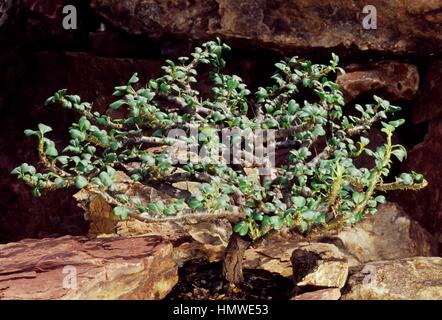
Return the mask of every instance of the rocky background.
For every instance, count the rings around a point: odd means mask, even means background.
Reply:
[[[54,252],[78,250],[80,256],[70,258],[74,262],[95,254],[98,247],[106,248],[107,255],[119,254],[122,243],[100,240],[93,244],[84,244],[89,227],[72,196],[76,190],[68,190],[47,194],[35,200],[29,189],[9,174],[21,162],[36,163],[35,140],[24,137],[23,130],[44,122],[54,128],[54,139],[58,144],[67,140],[66,130],[76,115],[43,106],[45,99],[58,89],[63,88],[80,95],[102,112],[107,109],[114,86],[125,83],[134,72],[138,72],[142,81],[157,76],[163,60],[189,54],[192,48],[204,41],[220,37],[232,47],[233,51],[227,58],[227,71],[242,76],[252,89],[265,84],[279,58],[297,55],[322,63],[328,61],[332,51],[338,54],[347,73],[337,79],[350,105],[368,102],[375,93],[403,107],[401,115],[408,121],[396,138],[408,148],[410,154],[400,170],[423,172],[430,185],[420,192],[395,192],[388,199],[400,205],[401,218],[394,215],[361,228],[357,236],[352,236],[350,231],[333,243],[345,251],[350,267],[354,267],[345,289],[341,290],[347,278],[348,267],[337,266],[337,283],[327,284],[315,283],[319,287],[332,287],[315,296],[356,298],[369,297],[371,293],[359,290],[360,281],[359,270],[367,261],[388,260],[379,265],[378,269],[405,275],[420,267],[428,271],[429,295],[440,278],[442,263],[438,260],[390,260],[422,256],[441,256],[442,230],[442,37],[442,0],[409,1],[389,0],[369,0],[377,9],[377,30],[367,30],[362,27],[364,1],[264,0],[208,0],[204,1],[158,0],[0,0],[0,244],[28,238],[62,237],[56,243],[46,240],[27,240],[1,248],[18,255],[25,248],[51,248]],[[158,255],[183,255],[207,249],[207,235],[198,238],[201,232],[185,230],[186,236],[176,236],[172,241],[174,248],[189,242],[189,236],[205,248],[191,246],[192,251],[176,251],[153,236],[123,244],[135,248],[140,240],[149,244],[140,252],[134,252],[123,260],[133,261],[134,274],[144,277],[148,267],[154,270],[170,269],[170,265],[157,267]],[[169,286],[149,293],[143,291],[149,282],[140,282],[136,276],[130,284],[134,291],[111,295],[107,298],[163,298],[178,279],[174,270],[167,281],[161,280]],[[283,276],[290,276],[297,267],[289,261],[295,245],[291,244],[282,256],[270,259],[270,265],[276,265]],[[68,4],[77,7],[77,30],[63,29],[63,7]],[[329,255],[342,255],[331,249],[325,256],[323,247],[306,248],[296,244],[300,261],[305,252],[315,251],[316,261],[334,260]],[[102,270],[85,265],[85,278],[102,277]],[[248,260],[250,268],[265,266],[261,259],[253,259],[254,250]],[[88,283],[83,297],[97,297],[93,284]],[[311,286],[314,278],[304,279],[297,270],[299,286]],[[371,134],[372,143],[382,143],[382,137],[376,127]],[[414,287],[405,298],[416,297],[423,293]],[[120,274],[117,263],[114,279],[127,279],[124,273]],[[366,237],[368,245],[362,248],[356,245],[361,237]],[[35,252],[35,258],[43,261],[44,250]],[[99,264],[106,265],[110,256],[101,256]],[[43,273],[38,280],[43,283],[51,277]],[[225,235],[217,242],[215,246],[225,244]],[[163,258],[168,263],[183,263],[184,257],[172,262]],[[401,292],[392,281],[392,292]],[[139,267],[144,255],[150,260]],[[387,242],[381,241],[385,234],[390,234]],[[56,293],[52,297],[61,297],[64,293]],[[27,274],[17,277],[36,278]],[[0,292],[3,279],[0,271]],[[55,266],[49,257],[48,265]]]

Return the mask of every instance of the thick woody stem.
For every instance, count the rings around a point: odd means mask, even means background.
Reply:
[[[250,246],[251,242],[243,239],[237,233],[233,233],[229,240],[229,242],[225,252],[222,269],[223,274],[224,278],[232,284],[238,285],[244,281],[243,273],[243,261],[245,250]]]

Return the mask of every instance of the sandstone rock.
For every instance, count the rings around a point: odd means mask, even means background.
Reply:
[[[104,201],[102,197],[96,194],[90,193],[84,190],[81,190],[73,196],[79,205],[84,211],[84,216],[87,221],[89,221],[89,236],[94,237],[103,234],[115,234],[119,220],[112,212],[112,207]],[[171,197],[151,187],[143,185],[137,182],[129,185],[130,178],[122,172],[116,172],[115,182],[118,186],[121,193],[125,194],[131,197],[134,196],[139,197],[141,201],[144,205],[151,202],[161,199],[167,203],[173,199]]]
[[[369,131],[367,137],[370,141],[367,147],[371,150],[375,150],[386,143],[386,134],[376,127],[372,127]],[[358,157],[354,159],[354,163],[356,167],[361,168],[366,168],[371,169],[375,166],[375,162],[374,158],[368,155],[364,152]],[[392,138],[392,144],[404,144],[400,139],[398,135],[394,135]]]
[[[163,237],[172,242],[174,246],[174,255],[176,262],[180,265],[189,260],[196,259],[202,259],[212,262],[221,260],[230,237],[232,233],[232,228],[230,222],[225,219],[221,219],[209,222],[204,221],[187,224],[172,221],[155,223],[146,223],[130,218],[122,222],[112,214],[112,207],[103,200],[99,195],[89,193],[81,189],[74,197],[85,212],[85,218],[90,222],[89,235],[92,237],[111,235],[118,235],[124,237],[128,237],[140,235],[158,235]],[[130,196],[138,196],[143,204],[161,199],[166,203],[173,200],[171,197],[153,188],[137,183],[128,184],[129,177],[121,172],[117,172],[115,181],[119,187],[121,192]]]
[[[361,223],[353,227],[346,227],[340,230],[333,230],[324,234],[314,234],[306,238],[296,234],[292,234],[284,237],[279,235],[264,239],[259,245],[250,247],[245,251],[244,268],[261,269],[271,272],[275,272],[287,277],[292,277],[293,273],[290,259],[293,251],[303,245],[305,241],[324,243],[330,243],[336,246],[348,261],[349,266],[356,266],[371,261],[405,258],[417,256],[433,256],[438,254],[438,245],[436,239],[416,222],[410,219],[398,205],[393,203],[389,203],[379,206],[377,215],[366,217]]]
[[[73,121],[78,121],[78,116],[73,113],[62,111],[56,107],[44,107],[45,99],[61,88],[68,88],[70,93],[81,94],[82,100],[92,102],[95,108],[101,112],[105,112],[112,98],[112,90],[115,85],[126,83],[132,74],[138,71],[141,77],[155,76],[154,72],[159,73],[161,63],[157,60],[115,59],[96,57],[85,53],[41,52],[31,58],[24,77],[18,86],[12,89],[7,105],[3,105],[0,123],[0,194],[4,201],[0,202],[0,242],[17,241],[24,238],[37,238],[67,235],[87,235],[87,224],[84,220],[82,212],[71,197],[78,190],[62,190],[46,193],[40,198],[33,197],[28,187],[9,173],[22,162],[38,164],[35,141],[24,136],[23,131],[28,128],[34,128],[41,122],[53,127],[52,137],[59,146],[69,141],[67,129]],[[11,60],[6,60],[4,72],[8,72],[12,65],[14,51],[11,51]],[[7,86],[3,87],[0,78],[0,96],[2,90],[15,81],[7,75]],[[11,67],[11,75],[21,70]]]
[[[10,23],[16,10],[16,4],[12,3],[14,2],[10,0],[3,0],[0,4],[0,27],[4,26],[8,23]]]
[[[439,118],[442,113],[442,92],[440,89],[442,85],[442,60],[437,60],[430,64],[426,69],[426,75],[421,89],[413,110],[413,122],[417,124],[427,121]]]
[[[251,43],[278,49],[319,49],[340,48],[347,53],[351,50],[372,50],[391,53],[414,53],[424,56],[442,49],[442,36],[438,30],[442,17],[439,12],[442,5],[440,1],[390,2],[375,0],[369,3],[377,9],[377,30],[363,29],[362,22],[366,15],[362,12],[365,5],[353,0],[339,1],[326,0],[320,2],[311,0],[274,2],[270,3],[263,1],[248,0],[239,2],[222,0],[212,0],[194,3],[182,1],[171,2],[140,0],[92,0],[93,9],[116,28],[121,29],[131,34],[142,34],[156,38],[169,34],[199,41],[218,36],[225,38],[236,39],[244,45]]]
[[[311,287],[331,287],[342,288],[345,284],[348,273],[348,262],[344,255],[340,252],[338,248],[333,245],[324,243],[306,243],[301,245],[296,249],[294,250],[291,258],[293,269],[293,275],[295,283],[300,287],[308,286]]]
[[[204,260],[210,262],[214,262],[222,260],[226,246],[227,246],[232,230],[231,224],[226,220],[222,219],[211,222],[202,222],[184,225],[176,222],[152,223],[145,223],[135,220],[131,220],[119,222],[116,227],[116,232],[121,236],[146,235],[160,235],[173,243],[174,249],[174,258],[176,262],[180,266],[187,261],[192,260]]]
[[[442,300],[442,258],[438,257],[417,257],[397,260],[373,262],[351,270],[347,284],[342,299],[347,300],[361,299],[366,300]]]
[[[408,154],[408,156],[402,167],[403,172],[415,171],[423,174],[428,182],[428,186],[425,188],[416,192],[404,191],[398,191],[391,194],[391,199],[399,203],[410,216],[416,220],[442,243],[442,219],[441,182],[442,162],[442,118],[430,122],[429,131],[425,141],[415,146]]]
[[[328,289],[324,289],[311,292],[308,292],[298,295],[291,299],[292,300],[339,300],[339,299],[341,295],[340,289],[336,288],[326,288]]]
[[[23,58],[7,46],[0,46],[0,65],[5,66],[0,74],[0,106],[2,113],[0,120],[0,196],[5,200],[0,202],[0,242],[16,241],[28,237],[37,238],[68,234],[83,235],[87,234],[87,225],[84,221],[82,212],[71,198],[77,190],[62,190],[46,193],[39,199],[32,196],[28,187],[9,173],[23,161],[34,164],[38,163],[35,140],[25,137],[23,130],[30,128],[34,128],[41,122],[53,127],[54,131],[51,136],[59,147],[70,140],[68,129],[73,121],[78,121],[78,115],[72,112],[63,111],[56,106],[44,107],[44,101],[58,89],[67,88],[70,93],[81,95],[82,100],[92,103],[95,110],[105,113],[113,99],[112,94],[114,86],[126,83],[133,73],[138,72],[141,82],[160,76],[164,58],[157,56],[143,59],[121,58],[105,58],[82,52],[47,52],[27,53],[28,59]],[[267,56],[254,59],[240,57],[227,66],[226,73],[236,73],[252,85],[260,79],[261,61],[268,60]],[[201,85],[196,88],[203,94],[210,94],[207,72],[200,72]],[[22,68],[26,73],[15,87],[14,83],[21,78]],[[7,99],[8,103],[2,106],[2,98]],[[3,50],[8,54],[7,59],[2,56]],[[23,66],[18,68],[15,62]],[[181,55],[189,53],[183,51]]]
[[[54,45],[66,45],[72,47],[81,47],[84,41],[87,37],[88,29],[93,25],[92,18],[87,2],[78,1],[73,3],[67,3],[62,0],[24,0],[19,1],[22,14],[25,18],[23,22],[26,30],[28,41],[32,43],[37,43],[45,41],[51,42]],[[63,13],[63,8],[69,4],[74,5],[76,12],[76,29],[65,29],[63,26],[63,19],[68,15]]]
[[[66,236],[59,238],[47,238],[40,240],[27,239],[19,242],[0,245],[0,299],[48,299],[52,300],[65,299],[162,299],[172,288],[178,282],[177,267],[173,259],[172,244],[158,236],[139,237],[130,239],[114,238],[89,240],[85,237]]]
[[[245,251],[243,267],[251,269],[262,269],[271,272],[278,273],[285,277],[292,277],[293,273],[293,269],[291,259],[292,252],[297,248],[300,242],[305,241],[303,237],[294,235],[290,238],[277,236],[262,240],[260,244],[255,247],[253,245]]]
[[[391,203],[379,206],[378,211],[375,215],[367,217],[359,224],[351,228],[347,227],[339,231],[336,235],[332,235],[324,238],[338,246],[347,256],[351,266],[371,261],[384,260],[388,260],[420,256],[433,256],[438,254],[437,240],[416,222],[410,219],[397,204]]]
[[[351,64],[345,67],[346,73],[337,77],[337,82],[340,86],[346,101],[350,101],[364,94],[375,94],[392,101],[403,99],[407,100],[411,100],[415,95],[419,86],[419,76],[417,67],[411,64],[392,61],[382,61],[377,63],[365,64]]]

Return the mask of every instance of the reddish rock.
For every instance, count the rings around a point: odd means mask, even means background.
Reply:
[[[415,221],[405,214],[403,210],[396,203],[386,203],[378,207],[378,212],[374,215],[367,216],[356,226],[341,228],[335,235],[331,234],[326,239],[330,242],[334,243],[345,253],[348,258],[350,266],[358,265],[370,261],[389,260],[419,256],[434,256],[438,254],[438,244],[435,238]]]
[[[350,101],[364,94],[376,94],[393,101],[401,99],[410,100],[415,96],[419,86],[419,75],[416,66],[410,64],[391,61],[383,61],[381,62],[366,64],[352,64],[345,67],[347,74],[337,76],[337,82],[340,86],[346,100]]]
[[[345,284],[347,278],[349,266],[348,261],[344,254],[333,244],[323,243],[302,243],[298,248],[293,251],[291,258],[293,269],[293,277],[295,282],[298,287],[335,288],[342,288]]]
[[[31,58],[23,80],[18,86],[12,88],[0,120],[0,195],[2,199],[0,206],[0,242],[17,241],[24,238],[59,236],[66,234],[79,235],[87,234],[87,225],[84,221],[82,212],[71,198],[75,190],[63,190],[45,193],[42,198],[32,197],[30,188],[9,173],[23,162],[37,165],[36,139],[25,137],[23,131],[28,128],[36,128],[39,123],[45,123],[54,129],[51,138],[60,146],[70,141],[68,128],[74,120],[78,120],[78,115],[56,106],[44,107],[44,101],[57,90],[67,88],[70,93],[80,95],[83,101],[91,102],[96,110],[104,113],[114,98],[112,94],[115,86],[125,84],[134,72],[139,72],[140,83],[145,83],[148,79],[160,76],[164,58],[139,59],[99,57],[91,54],[76,52],[38,52]],[[240,58],[227,65],[227,73],[239,73],[249,84],[257,81],[260,70],[257,61]],[[210,92],[207,71],[198,77],[202,81],[198,89],[203,94]],[[5,74],[0,74],[0,105],[2,98],[2,79]],[[6,82],[14,82],[8,73]],[[11,67],[11,72],[19,71]]]
[[[432,63],[427,67],[425,79],[424,81],[415,105],[413,109],[413,122],[417,124],[434,119],[436,119],[441,116],[442,112],[442,60],[439,60]]]
[[[402,169],[405,172],[415,171],[423,174],[428,182],[428,186],[420,191],[399,191],[392,193],[391,199],[398,202],[404,208],[408,215],[417,220],[442,243],[442,182],[441,178],[442,166],[442,118],[441,118],[430,123],[429,132],[425,141],[417,145],[410,151]]]
[[[24,25],[28,41],[40,45],[41,42],[48,42],[53,46],[62,45],[72,47],[79,47],[84,46],[88,31],[94,25],[87,1],[81,1],[69,2],[62,0],[23,0],[19,2],[20,10],[23,16],[22,23]],[[63,19],[68,15],[62,12],[66,5],[74,5],[76,12],[76,29],[65,29],[63,26]]]
[[[442,21],[440,10],[442,6],[441,1],[415,1],[411,2],[376,0],[365,3],[353,0],[344,0],[337,2],[333,0],[260,1],[252,0],[236,1],[226,0],[188,1],[132,0],[92,0],[93,9],[116,28],[132,34],[141,34],[157,38],[170,34],[198,41],[219,37],[236,39],[238,43],[259,45],[279,49],[306,49],[304,50],[339,48],[346,53],[352,50],[372,50],[391,53],[413,53],[424,56],[442,49],[442,35],[439,31],[439,26]],[[377,30],[368,30],[363,28],[362,21],[368,15],[363,13],[363,7],[368,4],[375,6],[377,15]]]
[[[44,107],[44,101],[57,90],[67,88],[72,94],[81,94],[83,100],[93,103],[96,109],[104,112],[111,100],[114,86],[126,83],[134,72],[139,72],[141,79],[159,74],[161,63],[157,60],[117,59],[103,58],[83,53],[69,53],[39,52],[32,60],[22,83],[13,90],[7,104],[3,109],[3,115],[0,121],[0,194],[2,200],[0,204],[0,242],[17,241],[24,238],[38,238],[68,234],[83,235],[87,233],[87,224],[84,220],[82,212],[71,197],[75,190],[63,190],[45,193],[42,198],[36,198],[31,195],[30,188],[10,174],[11,170],[23,162],[37,164],[36,140],[24,136],[23,131],[28,128],[35,128],[38,123],[46,123],[54,129],[51,137],[60,145],[68,142],[69,136],[67,129],[78,116],[57,106]]]
[[[51,300],[68,299],[161,299],[166,296],[178,280],[177,267],[173,259],[172,244],[158,236],[141,237],[125,239],[119,238],[113,238],[89,240],[85,237],[66,236],[59,238],[48,238],[40,240],[29,239],[0,246],[0,299],[47,299]]]
[[[298,295],[291,299],[292,300],[339,300],[339,299],[341,295],[340,289],[336,288],[326,288],[328,289],[324,289],[311,292],[308,292]]]
[[[416,257],[404,259],[378,261],[359,266],[351,269],[346,286],[343,291],[342,300],[442,300],[442,258],[438,257]]]

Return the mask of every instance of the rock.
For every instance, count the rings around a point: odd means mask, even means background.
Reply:
[[[324,243],[306,243],[304,244],[300,244],[299,248],[294,250],[291,259],[293,270],[293,275],[295,283],[300,287],[323,287],[342,288],[345,284],[348,273],[348,262],[344,255],[340,252],[338,248],[333,245]]]
[[[343,300],[442,300],[442,258],[438,257],[417,257],[395,260],[374,262],[352,269],[342,297]]]
[[[190,260],[201,260],[209,262],[214,262],[222,260],[226,246],[227,246],[232,230],[231,224],[225,218],[211,222],[202,222],[184,225],[176,222],[152,223],[145,223],[135,220],[121,222],[117,223],[116,232],[121,236],[146,235],[160,235],[173,243],[174,249],[174,259],[179,266]]]
[[[371,150],[375,150],[386,143],[386,134],[376,127],[372,127],[369,131],[367,137],[370,141],[367,147]],[[361,168],[366,168],[370,169],[374,168],[375,164],[375,159],[364,152],[361,155],[354,159],[354,163],[356,167]],[[392,138],[392,144],[404,144],[400,139],[398,135],[394,135]],[[371,97],[370,99],[374,101]]]
[[[134,72],[140,72],[140,77],[150,75],[155,71],[160,72],[160,63],[154,60],[120,59],[101,58],[82,53],[50,52],[41,52],[30,58],[26,70],[26,74],[18,86],[11,88],[11,94],[7,97],[8,104],[3,105],[0,123],[0,194],[3,200],[0,204],[0,242],[17,241],[24,238],[38,238],[68,235],[87,235],[87,224],[84,220],[82,211],[77,207],[71,196],[78,190],[61,190],[46,193],[40,198],[33,197],[30,188],[9,173],[24,161],[35,165],[39,162],[36,150],[36,141],[24,136],[23,131],[28,128],[36,128],[39,123],[45,123],[54,129],[51,138],[60,146],[69,141],[67,129],[73,121],[78,121],[78,116],[54,106],[44,108],[44,101],[57,90],[67,87],[72,94],[80,93],[83,100],[91,102],[97,110],[104,112],[109,104],[114,86],[126,82]],[[6,64],[8,71],[12,61],[8,60]],[[10,84],[14,78],[7,77]],[[12,68],[11,73],[20,71]],[[0,81],[0,95],[3,88]]]
[[[9,26],[15,23],[17,23],[17,16],[20,10],[20,4],[15,1],[9,0],[2,0],[0,3],[0,27],[4,28]]]
[[[335,48],[346,53],[357,50],[372,50],[385,53],[406,54],[412,53],[423,56],[439,51],[442,47],[442,34],[437,30],[442,18],[439,12],[442,5],[439,1],[422,1],[410,3],[396,1],[386,5],[385,1],[374,0],[369,3],[376,9],[377,21],[377,30],[365,30],[362,23],[367,14],[363,13],[364,4],[353,0],[336,1],[328,0],[319,2],[311,0],[275,2],[248,0],[239,2],[222,0],[210,0],[196,3],[192,2],[167,2],[156,0],[92,0],[92,9],[115,28],[125,31],[130,34],[140,34],[155,38],[169,35],[199,41],[219,37],[235,40],[245,46],[251,43],[269,48],[292,50],[330,49]]]
[[[87,191],[82,190],[73,196],[85,212],[85,218],[90,222],[89,232],[89,236],[94,237],[98,237],[104,235],[110,235],[126,237],[145,235],[159,235],[172,242],[174,246],[174,255],[176,262],[180,265],[189,260],[196,259],[202,259],[211,262],[219,261],[223,258],[224,252],[232,232],[232,228],[230,222],[225,219],[221,219],[209,222],[205,221],[186,224],[173,221],[154,223],[147,223],[136,220],[129,217],[126,221],[121,221],[114,216],[111,206],[105,202],[103,198],[95,194],[88,193]],[[117,172],[115,182],[120,187],[120,192],[130,196],[137,196],[144,204],[161,199],[167,204],[170,201],[174,201],[171,197],[153,188],[137,183],[127,184],[129,177],[121,172]]]
[[[394,101],[402,99],[407,100],[413,99],[419,87],[419,76],[417,68],[415,65],[393,61],[382,61],[380,62],[365,64],[351,64],[345,67],[346,74],[342,74],[337,77],[337,82],[340,86],[345,98],[347,102],[353,100],[358,97],[365,94],[375,94],[384,98]]]
[[[321,241],[327,241],[335,244],[345,253],[351,266],[360,264],[371,261],[384,260],[389,260],[419,256],[432,256],[437,255],[438,251],[437,243],[436,239],[416,222],[410,219],[398,205],[394,203],[389,203],[379,206],[378,211],[375,215],[367,217],[359,224],[353,227],[347,227],[339,231],[336,235],[325,236]]]
[[[0,299],[47,299],[51,300],[72,299],[161,299],[167,295],[178,280],[177,267],[173,259],[173,249],[171,243],[158,236],[139,237],[127,239],[119,238],[113,238],[89,240],[85,237],[64,236],[59,238],[47,238],[39,240],[28,239],[15,243],[0,245]]]
[[[324,289],[311,292],[308,292],[298,295],[291,299],[292,300],[338,300],[341,296],[341,294],[340,289],[336,288],[326,288],[328,289]]]
[[[30,43],[38,44],[42,42],[49,42],[53,46],[68,46],[72,48],[76,47],[79,48],[83,46],[91,26],[94,25],[93,19],[87,2],[78,1],[73,3],[67,3],[62,0],[21,0],[21,8],[22,14],[25,18],[24,24],[26,31],[27,38]],[[63,21],[67,14],[63,13],[63,8],[69,4],[74,5],[76,12],[74,13],[69,9],[69,13],[75,14],[76,24],[75,28],[64,28]]]
[[[296,234],[291,234],[287,236],[276,235],[263,240],[259,245],[249,247],[245,253],[244,267],[251,269],[261,269],[271,272],[278,273],[285,277],[292,277],[293,273],[290,259],[293,251],[299,248],[306,241],[322,243],[329,243],[335,245],[347,260],[349,266],[356,266],[371,261],[405,258],[417,256],[433,256],[438,254],[438,245],[436,239],[416,222],[410,219],[396,203],[388,203],[379,206],[377,214],[367,217],[359,224],[353,227],[346,227],[339,230],[332,230],[324,234],[314,234],[306,238]]]
[[[440,89],[442,85],[442,60],[436,60],[427,67],[425,71],[426,75],[421,89],[413,110],[413,123],[418,124],[427,121],[439,118],[442,113],[442,92]]]
[[[292,277],[293,273],[293,269],[291,259],[292,252],[297,248],[300,242],[305,241],[304,237],[293,235],[294,236],[289,238],[285,237],[275,236],[264,239],[258,245],[254,246],[253,245],[248,248],[245,253],[243,267],[250,269],[262,269],[274,273],[278,273],[285,277]]]
[[[391,193],[391,200],[398,202],[410,216],[417,221],[442,243],[442,202],[441,198],[442,192],[441,188],[442,156],[442,117],[431,122],[429,126],[429,131],[425,140],[421,143],[417,145],[409,152],[406,160],[401,169],[404,172],[408,172],[415,171],[423,174],[428,183],[427,187],[418,191],[397,191]]]

